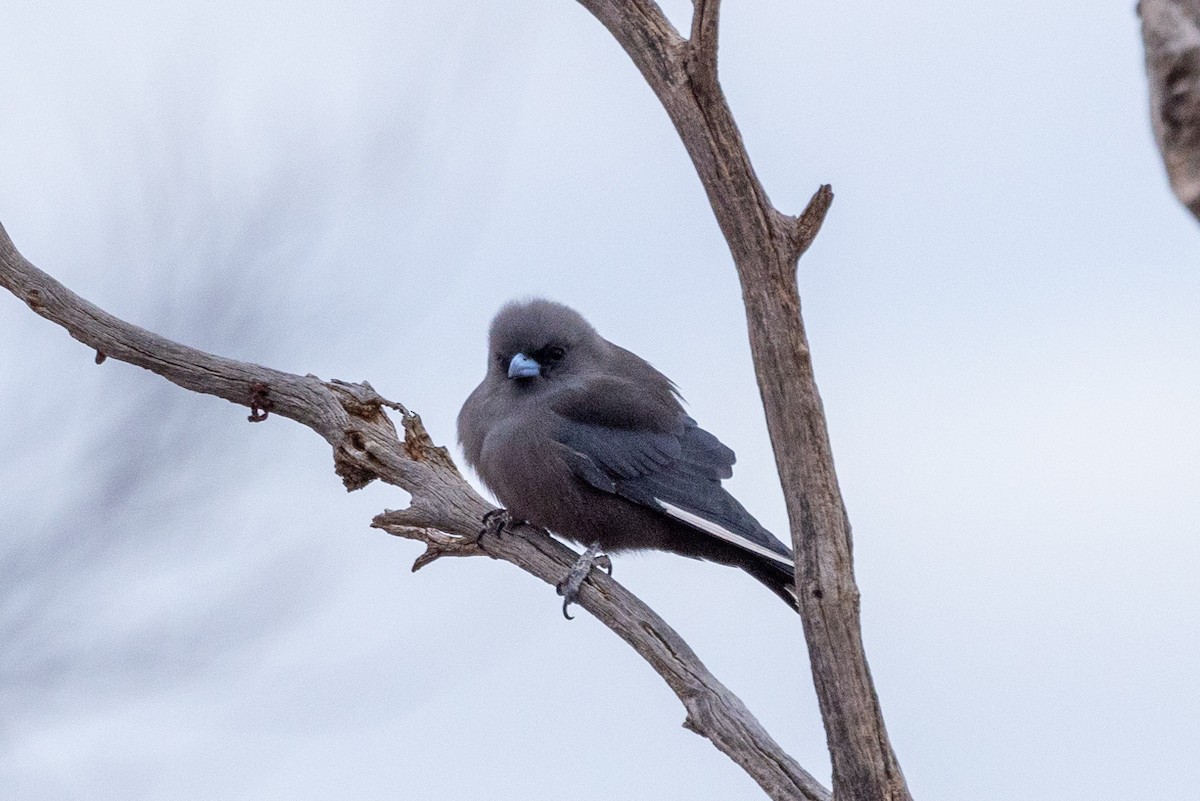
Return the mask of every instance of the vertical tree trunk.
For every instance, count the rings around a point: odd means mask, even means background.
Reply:
[[[690,155],[730,249],[740,279],[756,373],[787,505],[797,565],[797,588],[811,668],[832,758],[834,797],[846,801],[905,801],[911,797],[887,734],[861,640],[858,590],[854,581],[850,526],[837,481],[824,413],[815,381],[802,317],[796,275],[797,261],[814,238],[833,198],[828,186],[820,188],[799,218],[782,214],[773,207],[756,175],[717,77],[719,0],[695,0],[690,39],[683,39],[650,0],[580,0],[611,32],[643,74],[665,108]]]

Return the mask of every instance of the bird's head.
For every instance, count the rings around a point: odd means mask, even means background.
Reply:
[[[511,382],[523,389],[531,389],[575,374],[596,357],[604,341],[581,315],[564,305],[545,300],[538,299],[508,303],[500,310],[492,322],[489,335],[490,362],[488,378],[498,382]]]

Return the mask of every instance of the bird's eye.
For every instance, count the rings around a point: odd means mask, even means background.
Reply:
[[[545,352],[545,356],[552,361],[557,361],[561,359],[565,356],[565,349],[559,346],[549,346]]]

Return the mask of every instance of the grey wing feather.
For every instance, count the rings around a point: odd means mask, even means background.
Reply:
[[[719,483],[733,474],[734,453],[710,433],[700,428],[692,418],[681,415],[681,429],[672,433],[616,428],[588,423],[569,422],[557,438],[568,450],[568,460],[578,476],[597,489],[615,494],[680,520],[698,530],[730,541],[757,552],[764,550],[780,561],[791,560],[790,551],[754,519]]]
[[[588,423],[570,423],[559,441],[573,450],[584,455],[613,479],[632,479],[659,471],[680,458],[682,449],[680,438],[672,433],[616,428]]]

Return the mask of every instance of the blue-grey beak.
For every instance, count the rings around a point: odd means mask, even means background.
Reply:
[[[530,378],[540,374],[541,367],[537,361],[530,357],[519,352],[512,357],[509,365],[507,373],[509,379],[520,378]]]

